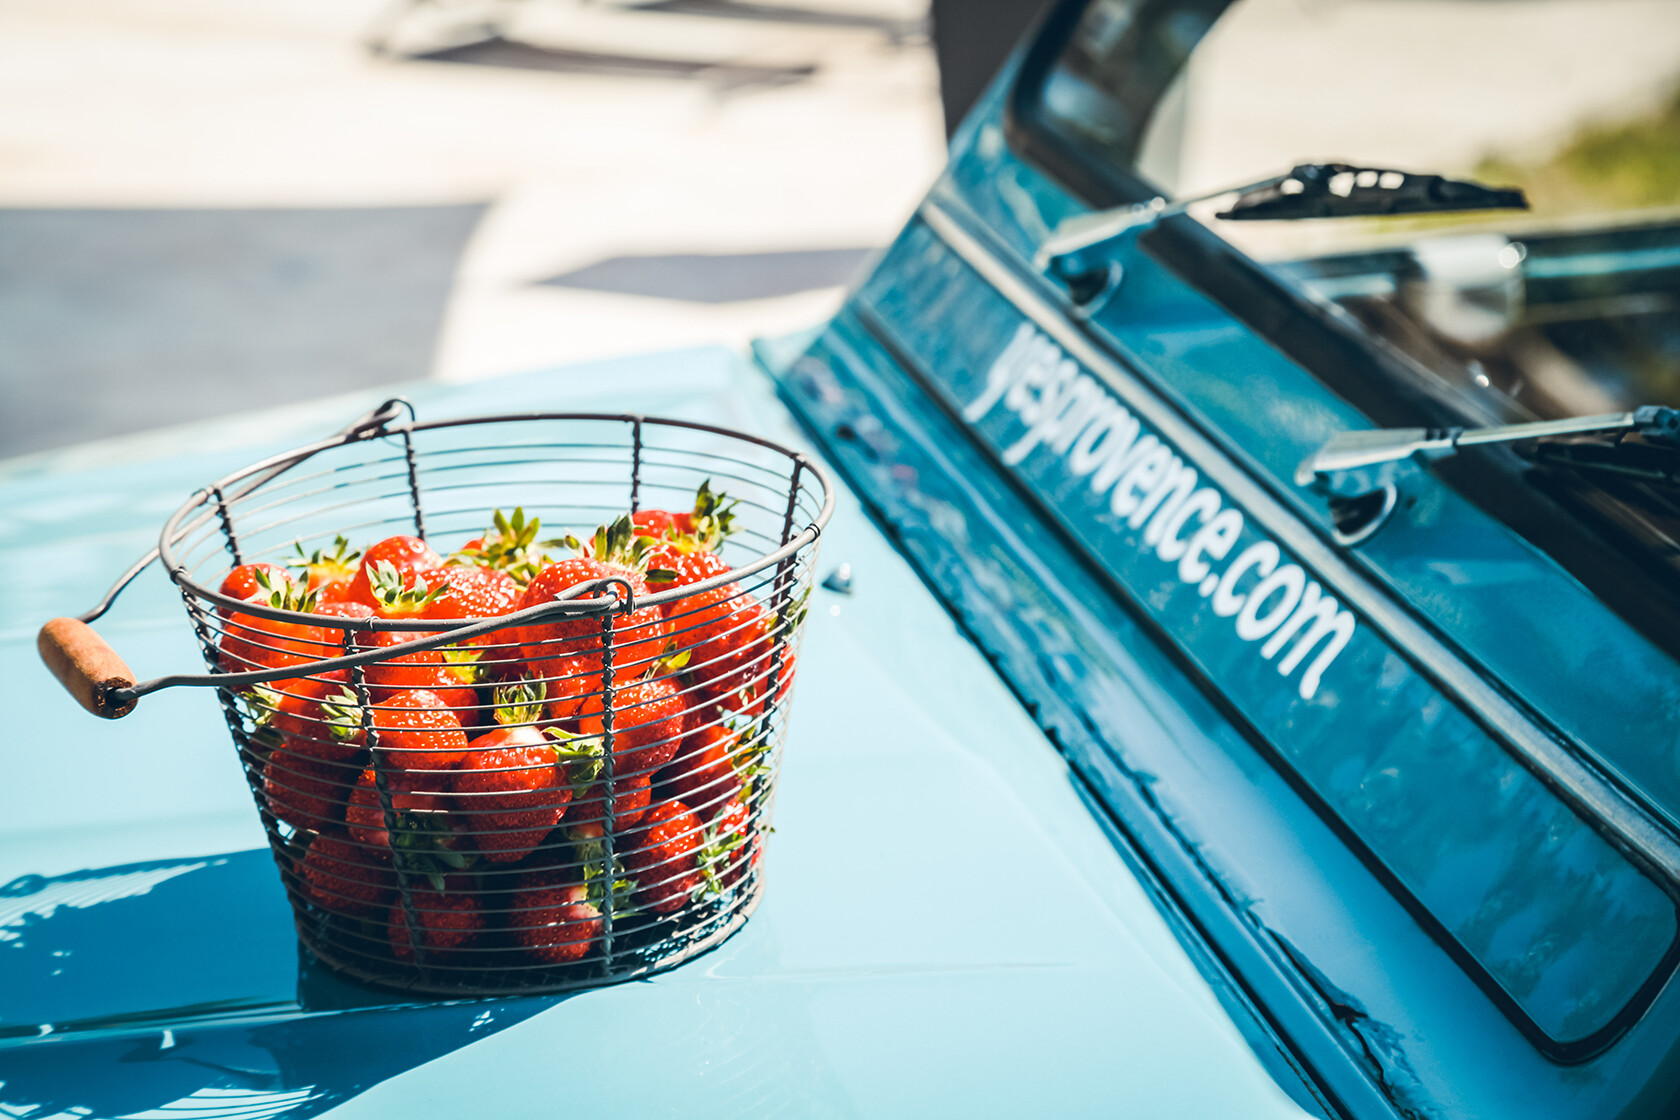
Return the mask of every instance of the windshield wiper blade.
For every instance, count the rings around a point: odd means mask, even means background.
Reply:
[[[1520,452],[1524,458],[1548,467],[1558,467],[1589,476],[1602,476],[1603,480],[1664,486],[1670,489],[1680,489],[1680,445],[1663,440],[1645,441],[1617,441],[1586,440],[1542,442],[1529,451]]]
[[[1241,190],[1231,206],[1214,217],[1225,220],[1283,220],[1466,211],[1484,209],[1528,209],[1524,192],[1515,188],[1494,188],[1468,181],[1450,179],[1437,174],[1418,174],[1390,169],[1360,168],[1342,164],[1318,164],[1297,166],[1282,180]]]
[[[1044,270],[1055,260],[1112,239],[1125,232],[1186,211],[1190,206],[1228,195],[1237,195],[1229,208],[1214,215],[1223,220],[1286,220],[1493,209],[1528,209],[1528,203],[1521,189],[1491,187],[1438,175],[1331,163],[1298,165],[1287,172],[1245,185],[1172,201],[1160,196],[1144,203],[1078,215],[1062,221],[1034,255],[1037,267]]]
[[[1680,444],[1680,409],[1645,405],[1630,412],[1477,428],[1419,428],[1360,430],[1339,433],[1297,467],[1295,482],[1303,486],[1325,479],[1415,458],[1438,459],[1454,454],[1461,447],[1583,434],[1619,432],[1635,433],[1649,440]]]

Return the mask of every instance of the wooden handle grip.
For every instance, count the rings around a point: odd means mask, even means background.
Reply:
[[[128,714],[135,706],[137,697],[116,704],[110,698],[111,690],[132,687],[135,683],[133,673],[119,655],[87,623],[61,616],[46,623],[39,632],[37,645],[41,658],[68,692],[88,711],[103,718],[116,719]]]

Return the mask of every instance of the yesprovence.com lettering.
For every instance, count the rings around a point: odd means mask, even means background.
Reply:
[[[1258,652],[1287,679],[1311,657],[1297,684],[1300,698],[1312,699],[1324,674],[1354,635],[1356,619],[1269,540],[1256,540],[1225,562],[1244,531],[1244,515],[1213,488],[1198,485],[1198,472],[1139,422],[1097,379],[1031,325],[1024,322],[988,371],[985,389],[964,410],[965,419],[976,424],[1001,403],[1026,429],[1002,451],[1003,461],[1013,467],[1041,448],[1058,457],[1069,477],[1086,479],[1093,500],[1107,499],[1107,512],[1141,534],[1138,548],[1175,567],[1178,580],[1195,587],[1217,617],[1233,618],[1236,636],[1245,643],[1263,642]]]

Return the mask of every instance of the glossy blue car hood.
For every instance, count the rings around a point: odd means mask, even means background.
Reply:
[[[114,725],[83,715],[37,662],[32,636],[43,619],[85,609],[120,570],[152,544],[163,519],[195,487],[264,454],[326,434],[377,402],[369,396],[0,463],[0,685],[9,719],[0,801],[0,1111],[10,1115],[366,1115],[829,1116],[1299,1116],[1303,1107],[1273,1079],[1277,1054],[1262,1062],[1076,788],[1064,761],[846,490],[822,543],[822,566],[853,565],[855,594],[817,593],[811,612],[768,860],[766,900],[744,929],[721,948],[658,978],[576,995],[462,1003],[411,1003],[339,981],[299,954],[259,822],[212,695],[181,690],[156,694]],[[415,386],[409,394],[423,418],[526,409],[633,409],[740,427],[787,443],[801,443],[765,378],[729,351],[705,350],[591,365],[458,387]],[[143,677],[191,666],[198,655],[177,595],[155,571],[131,589],[100,629]]]

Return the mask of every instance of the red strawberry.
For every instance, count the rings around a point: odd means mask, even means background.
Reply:
[[[712,818],[742,793],[743,783],[736,767],[741,734],[722,722],[713,722],[687,733],[676,756],[656,777],[659,795],[663,799],[678,799],[691,806],[703,817]]]
[[[749,688],[768,673],[771,644],[769,639],[774,619],[753,596],[740,592],[737,585],[729,584],[709,592],[701,592],[692,597],[697,605],[716,603],[710,612],[699,615],[699,625],[694,628],[692,653],[686,668],[709,698],[720,699]]]
[[[479,850],[492,862],[515,862],[534,851],[565,814],[573,793],[568,776],[563,771],[554,741],[532,725],[541,715],[540,693],[529,687],[497,690],[496,718],[506,725],[470,741],[468,756],[451,775],[454,811],[465,820]]]
[[[389,865],[389,853],[371,849],[340,833],[328,833],[315,837],[297,868],[305,893],[316,905],[338,914],[376,917],[387,904],[397,884]]]
[[[224,578],[218,590],[222,595],[239,600],[251,600],[260,597],[266,598],[273,588],[289,585],[293,582],[289,571],[280,565],[259,562],[235,567]],[[217,606],[217,613],[225,620],[232,612],[232,608]]]
[[[690,592],[664,606],[671,632],[671,645],[675,650],[687,650],[690,656],[684,666],[692,674],[702,662],[702,646],[713,632],[727,629],[734,605],[741,595],[738,585],[730,583],[715,588]]]
[[[399,535],[381,541],[369,548],[363,556],[355,577],[351,581],[350,598],[377,610],[379,604],[372,590],[371,579],[380,564],[387,564],[399,572],[429,569],[440,566],[443,560],[423,541],[416,537]]]
[[[739,593],[736,584],[730,583],[721,588],[699,593],[691,593],[662,604],[660,608],[670,627],[671,648],[679,650],[690,648],[700,641],[707,624],[727,616],[729,601]],[[651,591],[660,592],[685,587],[728,573],[733,570],[714,553],[706,549],[683,554],[669,549],[654,555],[650,561],[648,579]]]
[[[330,762],[347,763],[358,754],[365,742],[357,696],[347,683],[348,671],[338,670],[317,678],[296,678],[279,700],[273,723],[286,750]]]
[[[477,690],[463,683],[463,674],[471,670],[447,662],[443,665],[436,667],[432,675],[432,683],[424,687],[438,695],[454,712],[464,728],[476,727],[481,721],[481,707]]]
[[[360,604],[351,598],[351,585],[348,581],[328,584],[320,588],[318,596],[318,606],[317,613],[326,613],[322,608],[331,605],[353,604],[367,609],[364,604]],[[369,616],[373,612],[369,608]]]
[[[778,651],[777,618],[749,595],[725,618],[710,620],[700,631],[700,642],[691,652],[686,666],[704,701],[724,710],[756,718],[763,713],[773,683],[778,704],[785,699],[794,678],[797,655],[785,638]],[[796,608],[794,626],[786,628],[788,633],[797,628],[800,610]]]
[[[518,606],[523,592],[515,580],[505,572],[483,567],[451,565],[417,573],[415,578],[431,587],[443,586],[445,590],[422,608],[420,617],[439,621],[490,618],[510,613]],[[491,634],[471,641],[479,644],[508,640]]]
[[[673,677],[666,676],[647,679],[616,690],[613,700],[613,736],[616,773],[623,775],[645,774],[668,763],[679,749],[688,705]],[[578,725],[581,733],[590,736],[604,736],[602,694],[596,693],[585,698],[579,710]]]
[[[375,770],[363,770],[348,800],[346,820],[350,836],[360,843],[381,849],[390,848],[390,839],[378,794]],[[386,777],[393,813],[441,813],[446,807],[443,791],[445,774],[420,771],[396,771]]]
[[[642,819],[651,799],[651,782],[648,775],[614,778],[613,823],[616,831],[632,827]],[[580,826],[602,820],[606,809],[607,789],[605,781],[592,783],[575,795],[567,815],[568,826]]]
[[[418,578],[433,586],[445,586],[444,592],[421,608],[420,616],[434,621],[475,620],[508,614],[517,607],[522,593],[520,588],[507,573],[486,568],[454,565],[418,574]],[[523,662],[515,628],[494,631],[443,648],[440,653],[456,680],[455,687],[485,683],[506,669]]]
[[[645,509],[631,513],[631,521],[638,534],[658,538],[687,532],[687,528],[677,529],[676,520],[679,515],[667,510],[657,509]]]
[[[592,694],[598,694],[602,686],[602,659],[599,653],[560,656],[529,664],[527,670],[529,680],[544,687],[547,719],[557,721],[571,721],[577,717],[582,706]]]
[[[344,644],[344,633],[329,621],[318,627],[306,627],[257,619],[253,616],[238,615],[240,632],[234,635],[234,644],[238,644],[259,626],[270,628],[292,628],[283,632],[283,637],[289,635],[292,643],[283,660],[301,664],[300,657],[310,662],[344,655],[347,651]],[[348,683],[348,676],[340,671],[320,677],[281,679],[253,687],[258,691],[266,689],[275,694],[275,702],[289,695],[313,695],[306,680],[343,679]],[[340,603],[323,605],[310,593],[302,602],[313,602],[313,614],[329,620],[336,618],[372,618],[372,611],[359,604]],[[264,645],[273,644],[271,637],[265,636]],[[232,646],[224,641],[224,653]],[[235,649],[236,654],[246,652],[242,649]]]
[[[511,900],[508,927],[513,939],[534,959],[551,964],[563,964],[583,958],[594,948],[602,933],[601,912],[589,902],[587,889],[580,883],[556,883],[553,876],[538,873],[523,877]]]
[[[667,913],[680,909],[703,883],[698,858],[703,838],[704,824],[682,801],[664,801],[649,809],[638,830],[626,837],[619,851],[626,870],[636,881],[635,902],[654,911]]]
[[[733,524],[735,502],[728,499],[724,493],[710,491],[709,479],[702,482],[697,491],[694,505],[690,511],[676,512],[658,509],[641,510],[631,515],[632,523],[640,534],[667,540],[673,540],[692,548],[715,549],[722,540],[735,531]]]
[[[713,702],[731,698],[731,708],[763,710],[761,691],[767,686],[771,640],[775,618],[755,597],[733,582],[686,595],[662,607],[670,624],[672,647],[690,653],[684,668]],[[700,550],[674,556],[665,553],[659,562],[671,563],[670,580],[660,587],[684,587],[731,571],[712,551]]]
[[[732,569],[716,552],[702,548],[687,552],[671,547],[651,555],[649,562],[650,571],[657,568],[670,576],[656,581],[650,576],[648,580],[651,587],[660,590],[689,585],[729,573]]]
[[[470,664],[456,665],[445,648],[437,647],[405,653],[399,652],[409,644],[437,636],[435,632],[368,631],[357,634],[355,640],[358,650],[384,649],[392,652],[380,660],[364,667],[365,681],[376,704],[388,703],[395,694],[410,690],[426,690],[435,694],[453,711],[464,726],[477,720],[478,695],[468,682],[477,672]]]
[[[350,585],[359,571],[361,554],[358,550],[350,549],[348,540],[341,535],[336,537],[331,551],[322,548],[305,555],[301,541],[295,545],[296,559],[289,561],[289,567],[299,569],[310,589],[317,592],[322,602],[334,602],[349,601]]]
[[[784,648],[780,662],[776,664],[770,654],[763,655],[747,669],[744,682],[738,691],[723,698],[730,709],[749,718],[756,718],[763,714],[773,680],[775,684],[775,703],[784,703],[793,682],[798,656],[791,648]]]
[[[318,832],[330,830],[343,820],[352,770],[306,755],[280,748],[271,754],[263,769],[264,799],[270,812],[277,818],[297,828]]]
[[[479,850],[492,862],[514,862],[533,852],[564,815],[573,793],[556,763],[552,743],[534,727],[497,729],[472,741],[467,759],[452,773],[453,809],[465,822]]]
[[[364,666],[365,679],[369,689],[395,691],[420,688],[432,688],[438,681],[437,670],[445,667],[444,654],[437,648],[400,652],[410,643],[435,637],[437,632],[368,631],[357,634],[355,641],[358,650],[389,650],[379,661]]]
[[[300,665],[340,653],[336,632],[324,627],[295,622],[268,619],[235,610],[227,616],[219,647],[219,664],[223,672],[246,672]],[[283,582],[271,581],[266,572],[257,571],[253,578],[267,585],[268,591],[248,601],[277,609],[307,613],[315,607],[315,597],[287,579]],[[290,689],[276,681],[269,686],[281,691]]]
[[[390,766],[410,770],[440,770],[452,768],[465,758],[467,739],[457,716],[437,694],[427,689],[396,692],[375,708],[373,714],[373,748],[387,753]]]
[[[436,951],[447,952],[471,946],[486,923],[477,900],[464,890],[435,890],[422,888],[412,891],[414,929],[410,930],[407,913],[400,897],[388,913],[389,938],[393,953],[400,960],[413,960],[415,942],[430,954]]]
[[[348,599],[328,599],[326,594],[347,585],[337,584],[325,588],[316,602],[315,614],[327,617],[337,617],[355,619],[365,619],[375,617],[373,610],[365,605]],[[341,633],[335,630],[335,634]]]
[[[556,601],[577,585],[607,578],[620,581],[598,592],[585,593],[582,598],[594,598],[609,594],[623,600],[626,585],[638,599],[648,593],[642,577],[630,569],[589,559],[575,558],[548,565],[531,580],[520,600],[520,610]],[[614,681],[634,679],[661,655],[667,631],[662,614],[654,607],[639,607],[626,615],[610,615],[604,624],[612,631]],[[600,653],[603,649],[603,621],[602,617],[564,619],[518,628],[517,638],[527,659],[538,663],[577,654]],[[542,670],[540,676],[555,676],[559,674]]]
[[[496,631],[492,636],[495,641],[450,648],[457,651],[446,656],[455,662],[457,670],[463,674],[470,673],[478,684],[492,684],[511,683],[535,674],[523,656],[523,647],[517,640],[516,632],[512,628]]]

